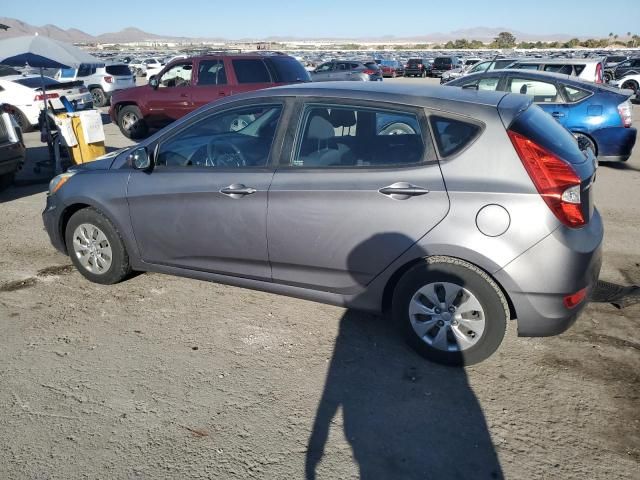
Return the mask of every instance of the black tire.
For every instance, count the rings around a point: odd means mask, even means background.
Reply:
[[[604,83],[608,83],[612,81],[613,79],[612,74],[608,72],[605,72],[603,76],[603,79]]]
[[[130,275],[131,271],[128,254],[123,241],[118,231],[108,218],[94,208],[87,208],[78,211],[71,217],[66,227],[65,238],[68,253],[74,265],[83,276],[92,282],[107,285],[114,284],[120,282]],[[87,224],[92,225],[100,229],[104,234],[108,240],[111,251],[111,265],[105,272],[97,274],[90,271],[81,263],[74,249],[74,233],[77,227],[83,224]]]
[[[622,89],[629,89],[633,91],[636,94],[639,88],[639,83],[634,80],[626,80],[621,86]]]
[[[8,173],[0,175],[0,192],[12,185],[15,177],[15,172],[10,172],[12,173]]]
[[[118,113],[118,125],[121,131],[127,138],[134,139],[140,139],[146,137],[148,133],[148,127],[138,107],[134,105],[128,105],[121,108]]]
[[[598,152],[597,146],[593,140],[588,136],[581,133],[574,133],[574,137],[576,138],[579,147],[581,151],[586,151],[589,147],[595,156],[597,156]]]
[[[107,106],[109,102],[107,96],[104,92],[101,87],[92,88],[90,92],[93,98],[93,103],[95,107],[102,107]]]
[[[434,256],[426,259],[408,270],[401,278],[395,288],[393,298],[393,319],[402,330],[409,345],[419,354],[427,359],[441,364],[455,366],[470,365],[483,361],[496,351],[504,338],[509,311],[508,303],[501,289],[487,273],[474,265],[459,259],[441,256]],[[410,302],[419,289],[428,284],[436,284],[440,282],[446,282],[461,287],[474,295],[484,311],[484,328],[479,339],[472,339],[475,343],[467,349],[452,351],[441,350],[426,343],[415,331],[412,325],[409,312]]]
[[[13,110],[12,116],[24,134],[33,131],[34,129],[33,125],[29,121],[27,117],[17,108]]]

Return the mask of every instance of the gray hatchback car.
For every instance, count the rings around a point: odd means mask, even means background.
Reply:
[[[78,270],[91,281],[108,285],[122,280],[133,271],[152,271],[230,284],[374,312],[389,311],[411,345],[426,358],[445,364],[471,364],[489,357],[501,344],[508,319],[516,319],[520,336],[556,335],[569,327],[583,309],[600,272],[603,225],[591,198],[597,163],[590,152],[582,153],[571,135],[527,97],[517,94],[422,86],[338,83],[281,87],[240,95],[199,109],[136,146],[114,153],[52,179],[43,218],[54,247],[69,254]]]

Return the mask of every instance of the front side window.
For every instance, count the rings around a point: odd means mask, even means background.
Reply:
[[[179,64],[172,67],[163,74],[159,82],[159,87],[165,88],[170,87],[178,87],[191,85],[192,69],[192,63],[187,64]]]
[[[199,63],[198,70],[198,86],[223,85],[227,83],[226,71],[222,60],[204,60]]]
[[[320,106],[311,106],[306,109],[301,130],[302,134],[291,162],[291,166],[304,168],[377,167],[418,164],[424,161],[425,146],[417,115],[411,113],[356,107]]]
[[[473,73],[477,73],[486,71],[489,66],[492,62],[480,62],[482,63],[477,63],[474,67],[469,70],[469,74]]]
[[[513,77],[509,79],[507,86],[507,91],[527,95],[533,97],[533,101],[537,103],[561,103],[562,99],[560,96],[555,84],[542,81]]]
[[[330,63],[325,63],[316,68],[316,72],[319,73],[328,72],[332,70],[332,63],[328,62]]]
[[[264,62],[260,59],[236,59],[232,61],[238,83],[242,84],[255,83],[271,83],[271,78]]]
[[[254,168],[258,168],[267,166],[272,143],[275,136],[282,109],[282,105],[255,105],[220,112],[200,120],[187,127],[160,145],[156,161],[156,166],[167,167]]]

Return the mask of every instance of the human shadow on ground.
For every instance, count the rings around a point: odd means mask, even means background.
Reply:
[[[342,424],[336,417],[342,411],[344,435],[350,445],[362,479],[503,479],[502,470],[492,442],[481,406],[469,384],[464,369],[441,366],[421,358],[407,346],[397,329],[388,318],[347,310],[342,317],[324,388],[308,443],[306,458],[306,480],[315,479],[320,461],[332,462],[331,448],[327,448],[330,428]],[[381,245],[379,235],[356,247],[349,259],[349,268],[354,278],[362,278],[364,256],[371,253],[370,245]],[[408,240],[399,234],[384,234],[389,245]]]

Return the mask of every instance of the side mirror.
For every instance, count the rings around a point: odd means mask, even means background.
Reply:
[[[153,89],[157,89],[159,85],[159,82],[156,76],[154,74],[149,80],[149,84]]]
[[[133,150],[130,154],[128,158],[129,163],[131,167],[137,170],[149,170],[152,165],[151,159],[146,148],[144,147],[138,147]]]

